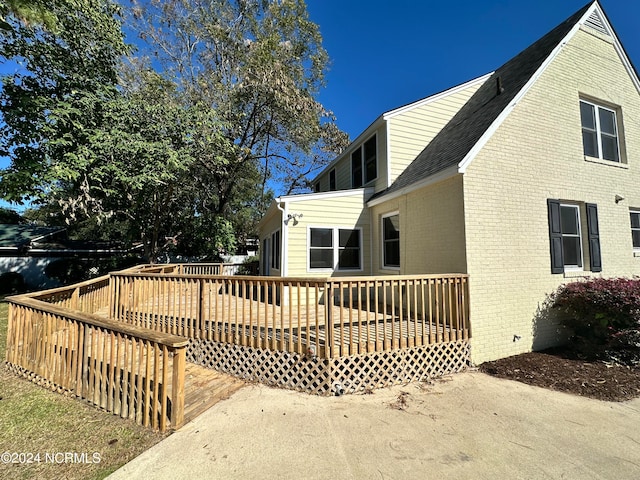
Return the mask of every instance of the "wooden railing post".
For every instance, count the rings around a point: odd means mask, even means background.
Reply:
[[[184,398],[185,378],[186,356],[186,347],[174,348],[173,357],[172,399],[171,414],[171,427],[178,430],[184,422]]]
[[[327,282],[325,285],[325,310],[326,314],[325,325],[325,358],[333,358],[333,349],[334,333],[332,313],[333,308],[333,292],[331,283]]]
[[[79,292],[80,288],[76,287],[73,291],[71,298],[70,305],[70,307],[74,310],[78,310],[79,308]]]

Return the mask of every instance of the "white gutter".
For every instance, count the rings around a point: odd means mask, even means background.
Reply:
[[[282,197],[275,198],[277,208],[282,212],[281,223],[281,240],[280,271],[280,275],[283,277],[287,276],[288,270],[288,257],[287,253],[288,239],[288,231],[284,229],[288,225],[284,222],[288,215],[288,204],[284,202],[284,208],[281,208]]]

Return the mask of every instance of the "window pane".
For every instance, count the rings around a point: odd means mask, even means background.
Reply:
[[[578,227],[579,223],[578,218],[578,208],[571,206],[561,206],[561,230],[563,235],[569,234],[576,235],[580,232]]]
[[[581,257],[580,238],[578,237],[563,237],[563,245],[564,261],[564,265],[569,266],[576,266],[581,267],[582,265]]]
[[[333,234],[332,229],[311,229],[310,234],[311,234],[310,245],[312,247],[332,247],[333,243],[332,240]]]
[[[632,231],[633,247],[636,248],[640,248],[640,230],[634,230]]]
[[[581,122],[583,127],[595,130],[596,127],[595,122],[595,117],[594,106],[581,101],[580,104]]]
[[[360,269],[360,248],[346,248],[348,249],[341,250],[339,256],[338,269]]]
[[[339,247],[352,247],[359,248],[360,244],[359,237],[359,230],[345,230],[339,229]]]
[[[615,112],[604,109],[600,107],[599,109],[600,130],[604,133],[611,135],[616,135]]]
[[[632,212],[630,213],[631,223],[631,227],[634,228],[640,228],[640,213],[638,212]]]
[[[330,269],[334,267],[333,260],[333,249],[310,249],[310,268],[325,268]]]
[[[352,187],[357,188],[362,186],[362,152],[359,147],[357,150],[353,152],[351,156],[352,170]]]
[[[399,215],[395,215],[393,216],[384,218],[384,239],[387,240],[394,239],[398,239],[400,235],[399,219]]]
[[[329,190],[332,191],[336,190],[336,173],[335,169],[332,169],[329,174]]]
[[[374,180],[377,176],[376,144],[376,136],[367,141],[364,145],[365,171],[365,183]]]
[[[618,152],[617,137],[613,137],[603,134],[601,139],[602,143],[602,155],[603,159],[615,161],[619,161]]]
[[[384,266],[399,266],[400,264],[399,245],[399,241],[392,241],[390,242],[385,242],[384,247]]]
[[[584,155],[594,157],[599,157],[598,151],[597,140],[596,132],[589,131],[584,129],[582,133],[583,141]]]

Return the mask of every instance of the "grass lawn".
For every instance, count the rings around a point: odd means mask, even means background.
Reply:
[[[132,422],[101,411],[77,399],[47,390],[9,372],[4,365],[7,334],[8,306],[5,302],[0,305],[0,479],[101,479],[109,474],[162,439],[163,435],[139,426]],[[13,457],[18,463],[8,463],[5,452],[14,453]],[[31,460],[28,464],[19,462]]]

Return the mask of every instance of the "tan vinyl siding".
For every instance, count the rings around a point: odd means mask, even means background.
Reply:
[[[391,165],[390,166],[392,183],[416,157],[477,90],[481,85],[481,81],[460,91],[421,106],[396,115],[389,119]]]
[[[611,43],[581,29],[563,49],[511,113],[467,169],[464,182],[467,252],[473,332],[472,355],[475,363],[549,346],[562,340],[565,334],[551,319],[555,311],[545,309],[545,297],[562,283],[577,280],[582,276],[595,277],[631,276],[640,274],[640,257],[634,257],[628,209],[640,207],[640,96]],[[548,198],[597,204],[602,262],[602,273],[551,274],[547,203]],[[583,152],[579,100],[584,96],[619,107],[628,165],[586,161]],[[616,194],[625,198],[616,204]]]
[[[286,229],[288,237],[288,245],[287,252],[289,276],[335,276],[366,275],[370,273],[369,250],[370,223],[368,210],[364,208],[364,190],[355,190],[352,195],[339,195],[332,198],[327,196],[317,199],[313,195],[309,195],[303,200],[297,200],[288,204],[288,213],[303,214],[295,226],[291,221]],[[361,241],[363,270],[358,272],[348,271],[331,273],[308,270],[308,227],[336,227],[348,229],[359,227],[361,231]]]

